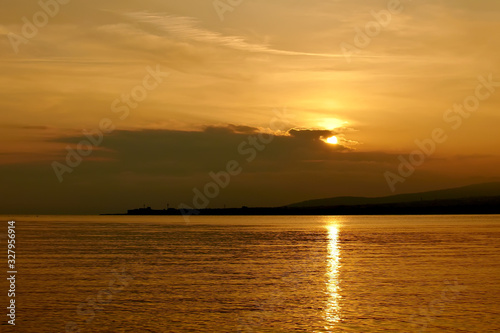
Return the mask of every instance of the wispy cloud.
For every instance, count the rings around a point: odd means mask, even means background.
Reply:
[[[238,36],[226,36],[220,33],[201,28],[198,20],[191,17],[177,16],[165,14],[156,14],[144,12],[137,12],[133,13],[123,14],[134,21],[151,25],[179,39],[190,40],[197,42],[210,44],[224,47],[240,51],[279,55],[300,56],[329,57],[334,58],[343,56],[338,54],[328,54],[290,51],[273,49],[269,45],[253,43],[248,42],[244,37]]]

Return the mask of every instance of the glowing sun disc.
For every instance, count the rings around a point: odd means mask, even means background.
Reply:
[[[333,136],[326,139],[326,141],[327,143],[332,144],[338,144],[338,140],[336,136]]]

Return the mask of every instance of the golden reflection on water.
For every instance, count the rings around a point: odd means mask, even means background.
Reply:
[[[326,324],[325,329],[329,332],[334,329],[341,318],[340,295],[340,285],[339,281],[340,259],[339,232],[339,224],[333,222],[326,226],[328,239],[327,248],[328,252],[327,257],[327,269],[326,273],[327,277],[326,282],[326,288],[328,295],[328,299],[325,314],[325,318]]]

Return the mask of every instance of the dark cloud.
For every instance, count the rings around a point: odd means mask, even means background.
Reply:
[[[299,129],[291,129],[288,133],[293,137],[309,140],[318,140],[322,138],[327,138],[337,134],[336,132],[328,130],[321,130]]]
[[[120,130],[104,136],[101,146],[97,149],[70,173],[64,174],[64,183],[59,183],[50,164],[44,163],[0,166],[0,172],[11,176],[4,181],[6,188],[13,189],[5,200],[3,212],[26,212],[27,207],[36,213],[84,213],[121,212],[145,203],[158,207],[164,207],[168,201],[173,206],[183,203],[191,204],[194,188],[202,189],[211,179],[208,173],[224,171],[229,161],[236,161],[243,172],[231,178],[230,185],[211,201],[210,206],[228,205],[273,206],[307,199],[343,195],[372,195],[387,194],[388,189],[382,174],[385,170],[394,166],[396,156],[383,153],[356,152],[340,145],[329,145],[320,139],[337,133],[326,131],[293,129],[287,135],[273,136],[260,132],[254,127],[230,125],[216,127],[208,127],[202,131],[153,130],[130,131]],[[86,137],[65,137],[54,140],[75,147]],[[56,160],[64,164],[65,156],[60,156]]]
[[[330,163],[341,161],[384,161],[388,156],[384,154],[368,153],[345,154],[349,149],[341,145],[329,145],[319,139],[338,134],[332,131],[299,129],[289,130],[288,135],[274,136],[259,132],[257,128],[245,126],[227,125],[229,126],[208,127],[202,131],[149,130],[133,131],[116,131],[104,138],[101,148],[93,153],[91,157],[108,161],[95,163],[101,164],[105,163],[112,166],[121,172],[128,171],[151,174],[182,175],[190,175],[194,173],[214,171],[224,166],[228,160],[236,160],[248,163],[247,171],[283,171],[311,161]],[[56,141],[75,145],[86,138],[80,137],[60,138]],[[256,157],[250,162],[246,161],[254,155],[249,151],[254,151]],[[258,141],[252,146],[253,138]],[[260,135],[266,140],[261,142]],[[265,168],[260,170],[264,164]]]
[[[259,131],[259,129],[255,127],[246,126],[242,125],[236,125],[230,124],[226,127],[234,133],[247,134],[251,134],[255,133]]]

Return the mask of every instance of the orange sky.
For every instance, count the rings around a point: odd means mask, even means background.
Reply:
[[[434,128],[443,128],[448,136],[407,181],[396,184],[397,193],[498,180],[498,126],[500,118],[500,47],[497,36],[500,26],[500,2],[493,0],[402,1],[395,6],[392,0],[327,1],[245,0],[234,6],[230,2],[154,0],[64,1],[44,0],[46,15],[38,1],[8,1],[0,14],[0,140],[0,166],[4,183],[14,190],[0,212],[99,212],[104,209],[122,210],[146,201],[158,206],[169,200],[174,205],[190,200],[193,188],[206,184],[209,171],[221,170],[228,160],[238,157],[238,145],[249,133],[270,132],[282,136],[257,156],[219,197],[213,200],[213,205],[275,205],[314,198],[339,195],[388,195],[392,192],[384,176],[387,171],[397,174],[400,155],[407,156],[416,149],[415,140],[429,139]],[[53,170],[53,161],[64,163],[67,145],[74,147],[84,138],[83,131],[97,129],[103,118],[109,118],[115,127],[72,173],[66,173],[61,184]],[[482,77],[499,83],[488,95],[454,130],[457,114],[446,111],[475,93]],[[269,126],[276,110],[286,110],[289,117],[279,132]],[[340,145],[328,145],[319,139],[323,129],[338,137]],[[132,193],[105,206],[104,197]],[[291,129],[312,130],[313,136],[291,134]],[[142,165],[132,162],[135,150],[143,152]],[[133,94],[142,98],[139,102],[123,102]],[[345,45],[358,49],[347,56]],[[94,191],[105,193],[103,198],[91,196]],[[253,128],[238,132],[234,126]],[[160,78],[150,76],[155,69]],[[82,200],[89,208],[80,208]]]

